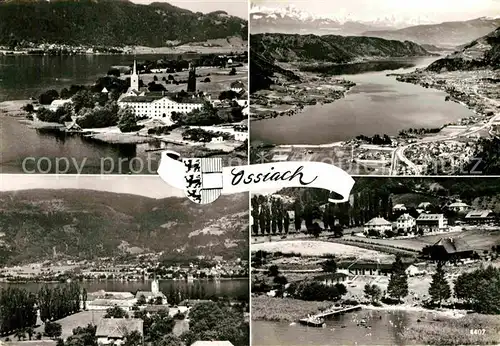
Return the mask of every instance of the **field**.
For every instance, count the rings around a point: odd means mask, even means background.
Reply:
[[[371,260],[373,261],[377,259],[386,260],[393,257],[376,251],[363,249],[353,246],[330,242],[320,241],[282,241],[278,242],[273,242],[254,244],[252,247],[252,251],[256,251],[261,250],[269,252],[276,252],[300,254],[302,256],[317,257],[327,255],[335,255],[336,258],[351,258],[355,257],[361,259]]]
[[[209,93],[213,93],[212,98],[217,98],[220,92],[230,90],[230,84],[235,81],[240,81],[248,87],[248,65],[243,65],[245,66],[235,68],[236,70],[236,75],[229,75],[231,68],[198,67],[195,73],[201,77],[197,77],[196,90]],[[168,78],[169,73],[153,73],[149,74],[141,74],[140,77],[145,85],[153,81],[155,75],[158,79],[157,84],[161,83],[165,86],[168,92],[179,92],[187,89],[187,84],[181,84],[177,85],[173,84],[164,84],[162,81],[163,77]],[[188,76],[188,71],[184,71],[172,74],[176,80],[187,80]],[[207,76],[211,81],[208,83],[202,82]],[[123,78],[128,77],[125,74]]]
[[[438,322],[432,321],[423,321],[420,323],[414,323],[408,325],[410,326],[403,331],[403,339],[420,344],[435,345],[477,345],[498,344],[500,341],[500,317],[486,315],[472,314],[458,319],[446,319]],[[473,333],[475,331],[480,333]]]
[[[463,239],[471,248],[477,251],[490,250],[492,246],[500,243],[500,230],[473,229],[460,232],[452,232],[446,233],[407,239],[374,239],[350,236],[346,236],[342,239],[352,241],[360,241],[364,243],[368,243],[391,247],[400,248],[416,251],[421,251],[424,246],[431,245],[437,242],[442,238],[450,237]]]
[[[280,321],[286,321],[293,322],[310,314],[318,313],[320,311],[329,308],[332,304],[328,302],[302,301],[303,300],[273,298],[265,296],[258,296],[256,297],[252,297],[252,319],[255,320]]]

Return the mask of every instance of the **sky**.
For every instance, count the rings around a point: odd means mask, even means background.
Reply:
[[[495,17],[500,15],[500,0],[285,0],[251,0],[254,5],[264,6],[273,8],[280,7],[284,7],[290,4],[301,10],[306,11],[314,15],[324,17],[344,17],[348,16],[352,19],[357,20],[368,21],[392,16],[413,18],[426,17],[436,22],[467,20],[485,16]]]
[[[39,174],[35,175],[27,174],[12,175],[8,174],[0,174],[0,191],[10,191],[36,189],[83,189],[103,191],[138,195],[157,199],[169,197],[184,197],[183,191],[171,187],[156,175],[147,176],[119,175],[47,175]]]
[[[248,21],[248,4],[247,0],[171,0],[167,1],[163,0],[131,0],[132,2],[140,4],[148,4],[152,2],[167,2],[175,6],[190,10],[194,12],[198,12],[207,13],[219,10],[225,11],[231,15],[240,17]]]

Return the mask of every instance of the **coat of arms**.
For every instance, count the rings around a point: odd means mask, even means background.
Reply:
[[[186,196],[192,201],[199,204],[206,204],[211,203],[217,199],[220,195],[223,187],[222,180],[222,172],[223,170],[221,158],[184,158],[183,161],[185,168],[185,186]]]

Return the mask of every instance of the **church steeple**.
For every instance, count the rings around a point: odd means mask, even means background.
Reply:
[[[132,90],[140,91],[139,90],[139,77],[137,71],[137,64],[135,59],[134,58],[133,70],[131,76],[131,84],[130,86]]]

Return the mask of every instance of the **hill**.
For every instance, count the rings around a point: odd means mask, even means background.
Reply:
[[[409,40],[421,44],[428,44],[442,47],[453,48],[470,42],[491,32],[500,26],[500,18],[478,18],[473,20],[465,21],[446,22],[438,24],[412,26],[397,30],[383,30],[367,31],[362,34],[364,36],[377,37],[396,40]]]
[[[445,71],[468,70],[488,68],[492,68],[496,69],[500,68],[500,27],[494,31],[485,36],[473,41],[460,50],[442,59],[437,60],[427,67],[427,70],[437,72]]]
[[[357,59],[366,58],[401,57],[430,55],[423,47],[408,41],[403,42],[372,37],[352,36],[326,35],[322,36],[310,35],[286,34],[257,34],[251,36],[251,46],[254,51],[261,54],[266,58],[281,61],[318,61],[338,63],[346,63],[351,62]]]
[[[155,2],[149,5],[140,5],[127,1],[103,0],[75,0],[37,1],[12,0],[0,2],[0,44],[12,46],[28,42],[37,44],[48,43],[75,45],[114,46],[135,45],[157,47],[190,42],[200,42],[208,40],[237,36],[247,39],[248,22],[238,17],[228,16],[224,11],[218,11],[207,14],[196,13],[165,3]]]
[[[200,206],[182,198],[153,199],[139,196],[87,190],[28,190],[15,192],[0,192],[0,258],[3,263],[31,262],[51,258],[74,258],[78,259],[117,255],[133,251],[150,251],[180,254],[187,257],[198,255],[221,255],[225,257],[246,257],[248,252],[248,199],[246,194],[223,196],[210,205]]]

